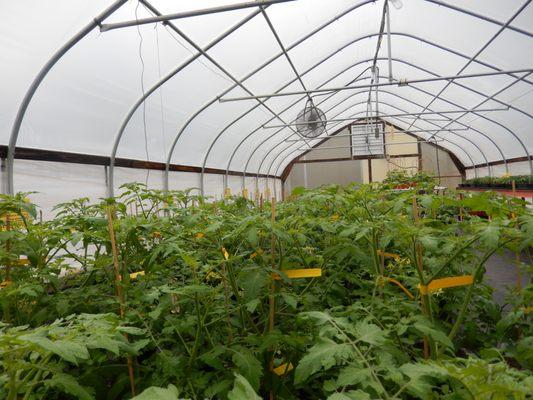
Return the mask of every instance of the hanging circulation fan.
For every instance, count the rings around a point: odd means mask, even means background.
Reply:
[[[312,100],[313,99],[309,98],[306,103],[305,107],[298,115],[296,121],[296,129],[299,134],[304,137],[309,138],[313,138],[318,136],[322,134],[326,129],[326,118],[324,113],[314,105]]]

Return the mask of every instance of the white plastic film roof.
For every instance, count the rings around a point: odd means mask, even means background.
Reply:
[[[139,0],[122,1],[98,0],[0,0],[0,87],[0,144],[16,146],[110,156],[116,143],[116,156],[129,158],[266,174],[280,175],[287,164],[306,149],[304,142],[284,142],[288,138],[295,139],[294,126],[264,130],[263,125],[289,124],[305,106],[304,94],[229,102],[219,102],[224,98],[369,84],[383,13],[384,1],[327,0],[299,0],[273,4],[263,9],[255,7],[100,32],[99,25],[237,3],[237,0]],[[445,1],[403,0],[389,3],[392,51],[392,75],[395,80],[414,80],[426,78],[533,68],[532,11],[531,0],[507,0]],[[418,137],[429,138],[437,128],[447,129],[436,134],[442,146],[454,153],[465,166],[526,157],[531,165],[533,97],[531,72],[379,87],[379,113],[387,114],[496,108],[510,108],[506,111],[424,115],[418,118],[382,117],[400,127],[416,129]],[[329,119],[366,117],[368,88],[332,92],[313,98]],[[376,60],[381,82],[386,82],[389,74],[386,31]],[[53,55],[72,38],[75,42],[60,58]],[[37,81],[25,108],[24,97],[41,72],[42,81]],[[348,122],[327,124],[330,134]],[[90,23],[85,35],[78,33]]]

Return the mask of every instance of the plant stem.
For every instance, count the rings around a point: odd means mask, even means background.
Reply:
[[[493,254],[499,249],[509,243],[513,239],[509,239],[486,253],[475,269],[473,275],[473,283],[469,287],[464,301],[456,321],[447,337],[451,340],[455,337],[466,315],[466,312],[473,294],[474,287],[476,282],[479,277],[478,276],[483,266],[488,259]]]
[[[387,392],[381,381],[368,361],[356,344],[344,331],[331,317],[327,319],[346,339],[369,370],[372,377],[375,381],[381,388],[383,392],[385,399],[389,399],[390,397]]]

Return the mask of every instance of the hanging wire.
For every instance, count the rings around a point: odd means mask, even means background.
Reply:
[[[136,25],[139,41],[138,52],[141,65],[141,70],[140,79],[141,87],[143,98],[145,97],[144,76],[145,69],[145,65],[144,60],[142,54],[142,50],[143,38],[140,29],[139,24]],[[142,102],[142,113],[143,129],[145,146],[145,150],[147,162],[151,161],[149,157],[148,142],[147,131],[146,114],[146,100]],[[147,171],[145,181],[145,185],[148,186],[148,182],[150,173],[150,169],[147,168]],[[135,10],[135,17],[138,22],[138,10],[140,3],[138,0]]]
[[[165,25],[163,25],[165,29],[169,34],[172,39],[178,43],[181,47],[192,55],[196,56],[198,54],[190,48],[179,39],[176,32],[170,29]],[[202,61],[201,57],[198,57],[196,61],[199,63],[212,73],[229,82],[234,83],[233,81],[223,74],[222,74],[203,61]]]
[[[163,95],[163,85],[161,85],[158,90],[159,94],[160,102],[161,128],[162,139],[163,149],[163,157],[167,154],[166,144],[165,123]],[[160,81],[162,77],[161,68],[160,46],[159,43],[159,24],[155,24],[156,36],[157,56],[158,76]]]
[[[385,0],[382,12],[379,33],[377,41],[376,49],[373,60],[371,70],[372,72],[371,85],[376,83],[379,79],[379,73],[377,67],[377,61],[381,44],[385,29],[386,18],[387,8],[387,0]],[[372,112],[372,108],[371,104],[372,100],[372,86],[371,86],[368,93],[367,108],[367,123],[368,131],[367,135],[370,136],[371,132],[370,133],[369,113],[371,117]],[[378,89],[377,85],[375,89],[376,105],[376,120],[378,117],[379,112],[378,105]],[[379,132],[376,123],[375,128],[375,135],[377,139]],[[368,147],[370,153],[370,144]],[[369,140],[366,141],[369,143]]]
[[[439,149],[436,143],[435,143],[436,159],[437,166],[437,170],[438,182],[439,186],[441,186],[441,175],[440,168],[439,153]],[[434,141],[436,142],[436,140]]]

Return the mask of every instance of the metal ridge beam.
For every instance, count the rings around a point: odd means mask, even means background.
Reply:
[[[470,128],[455,128],[453,129],[443,129],[445,130],[437,129],[422,129],[412,130],[404,132],[393,132],[396,133],[427,133],[431,132],[452,131],[466,131]],[[313,138],[309,138],[309,140],[321,140],[337,138],[344,137],[353,137],[368,136],[365,134],[339,134],[335,135],[318,136]],[[302,141],[302,139],[295,139],[291,140],[284,140],[285,143],[294,143]],[[376,120],[369,123],[374,123],[380,120]]]
[[[506,71],[496,71],[458,75],[408,80],[401,80],[394,82],[387,82],[371,84],[349,86],[330,88],[323,88],[310,90],[286,92],[282,93],[263,94],[254,96],[244,96],[229,98],[219,98],[219,102],[227,102],[248,100],[252,100],[260,98],[264,98],[268,99],[274,97],[309,94],[315,93],[334,92],[356,89],[390,86],[396,86],[400,87],[407,86],[417,83],[422,83],[438,81],[452,81],[458,79],[462,79],[500,75],[508,75],[512,74],[533,72],[533,68],[523,68],[521,69]]]
[[[198,16],[231,11],[249,8],[266,6],[275,4],[296,1],[294,0],[255,0],[257,1],[252,1],[202,9],[182,12],[139,19],[115,23],[103,24],[99,27],[101,32],[105,32],[116,29],[142,25],[180,19]]]
[[[472,108],[474,109],[462,110],[452,110],[436,111],[432,111],[405,113],[389,115],[384,114],[372,115],[371,119],[372,118],[383,117],[391,117],[406,116],[421,115],[448,114],[463,113],[463,115],[468,113],[481,112],[485,112],[508,111],[510,108],[498,108],[478,109]],[[324,122],[326,123],[348,121],[352,119],[333,119],[319,120],[303,122],[292,122],[288,124],[280,125],[273,125],[269,126],[263,125],[262,128],[267,129],[279,128],[291,126],[305,125],[309,123],[317,123]]]

